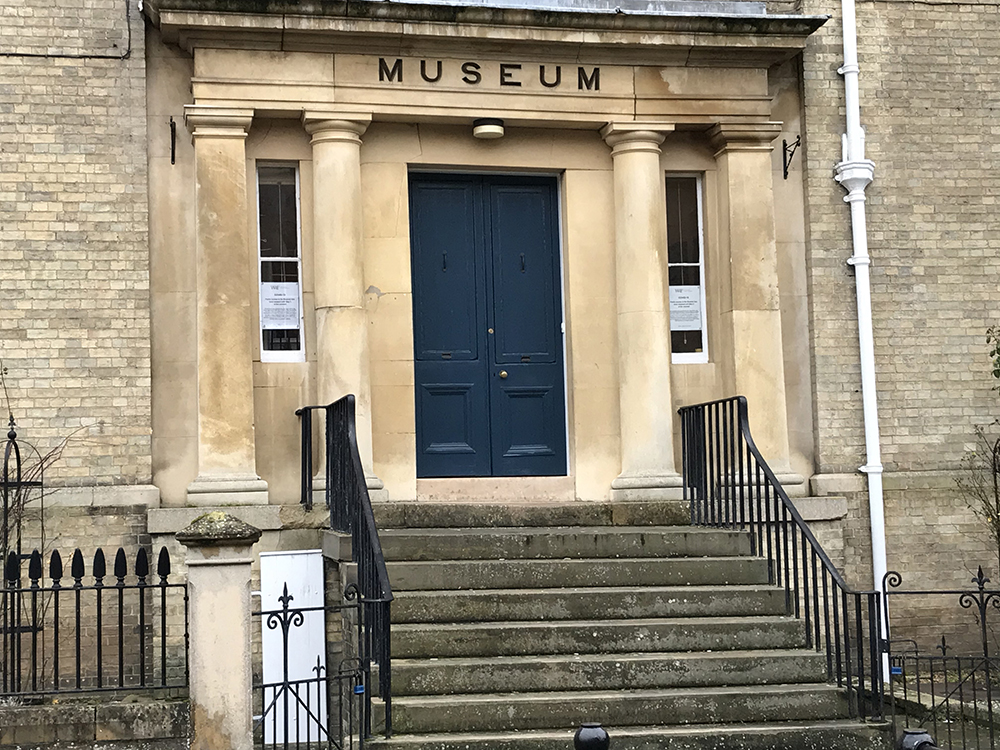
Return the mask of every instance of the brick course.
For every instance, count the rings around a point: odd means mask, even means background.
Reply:
[[[0,5],[0,356],[8,370],[6,381],[21,435],[44,451],[75,430],[94,425],[78,434],[47,478],[50,484],[127,484],[150,482],[150,426],[149,299],[145,133],[145,72],[142,18],[123,0],[86,0],[70,3],[41,0],[18,0]]]

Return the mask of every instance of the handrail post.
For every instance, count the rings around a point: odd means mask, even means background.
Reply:
[[[313,463],[312,418],[312,410],[306,409],[295,412],[300,416],[300,449],[301,456],[300,479],[300,502],[307,511],[311,511],[313,507],[312,489]]]
[[[380,543],[357,440],[355,399],[352,394],[326,405],[304,407],[295,412],[302,417],[313,410],[323,410],[325,417],[324,429],[326,470],[324,490],[330,512],[330,528],[351,537],[351,558],[357,565],[357,583],[359,606],[358,657],[365,663],[374,662],[379,670],[378,693],[385,705],[385,735],[391,735],[391,691],[390,606],[393,596]],[[363,699],[362,713],[363,737],[371,733],[371,689],[366,689]]]

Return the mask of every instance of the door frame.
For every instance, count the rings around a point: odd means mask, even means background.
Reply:
[[[574,400],[570,388],[569,372],[567,312],[568,308],[565,257],[566,252],[564,180],[564,170],[542,170],[507,168],[475,168],[463,166],[408,164],[406,185],[413,175],[449,175],[531,177],[549,177],[555,179],[555,211],[556,217],[558,278],[560,287],[560,302],[559,309],[562,352],[562,369],[564,404],[563,414],[564,420],[563,430],[566,455],[565,474],[556,476],[570,477],[574,475],[575,456],[572,451],[571,430],[571,412]],[[407,235],[411,268],[413,256],[411,228],[407,221]],[[451,478],[418,478],[417,481],[446,481]],[[410,192],[406,189],[406,210],[409,215]],[[505,479],[502,477],[467,477],[463,479]],[[414,399],[417,384],[414,380],[413,391]],[[411,338],[415,335],[411,329]]]

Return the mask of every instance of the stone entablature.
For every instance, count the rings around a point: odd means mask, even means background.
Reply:
[[[504,95],[491,105],[526,126],[564,125],[600,128],[607,120],[622,118],[663,118],[680,125],[744,119],[769,120],[768,67],[801,51],[809,34],[825,22],[825,17],[553,12],[524,9],[459,8],[411,4],[325,4],[307,9],[275,3],[246,3],[247,13],[233,12],[234,4],[199,0],[162,0],[147,4],[147,13],[158,23],[165,40],[179,44],[196,57],[191,89],[196,102],[232,106],[252,105],[259,111],[279,113],[334,105],[342,112],[357,111],[395,119],[432,117],[460,121],[470,109],[483,109],[483,95]]]

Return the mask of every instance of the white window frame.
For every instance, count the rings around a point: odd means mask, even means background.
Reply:
[[[704,206],[704,177],[703,173],[681,172],[666,172],[664,176],[664,187],[668,178],[694,178],[696,182],[697,213],[698,217],[699,273],[701,316],[702,352],[671,352],[671,364],[705,364],[709,362],[709,347],[706,296],[705,259]],[[668,301],[669,299],[669,254],[667,257],[668,272],[666,281],[668,286]]]
[[[305,361],[305,334],[303,300],[301,199],[300,171],[298,162],[289,162],[258,160],[255,164],[254,172],[256,200],[255,210],[256,220],[257,271],[258,287],[258,330],[260,359],[261,363],[299,363]],[[299,350],[266,350],[264,343],[264,331],[261,314],[263,299],[262,263],[267,262],[288,262],[292,259],[264,258],[261,250],[260,205],[260,167],[273,168],[286,168],[294,170],[295,178],[295,188],[297,261],[299,325]]]

